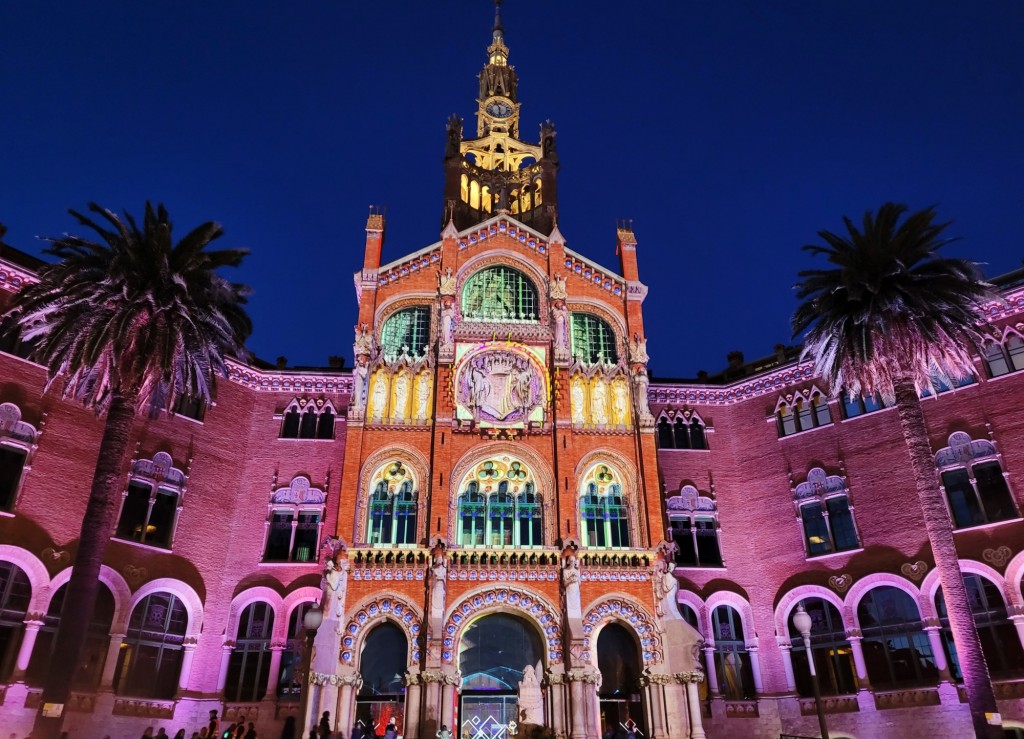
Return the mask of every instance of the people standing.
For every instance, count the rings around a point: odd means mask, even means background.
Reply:
[[[446,725],[442,724],[441,728],[436,734],[437,739],[452,739],[452,734]]]
[[[321,717],[318,728],[318,735],[319,739],[328,739],[331,733],[330,722],[330,716],[329,711],[324,711]]]

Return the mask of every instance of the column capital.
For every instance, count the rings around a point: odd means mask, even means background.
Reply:
[[[674,682],[674,676],[669,674],[653,673],[645,671],[645,672],[640,679],[642,686],[659,685],[666,685]]]
[[[579,682],[587,684],[592,684],[596,685],[600,683],[601,679],[600,673],[594,670],[585,668],[570,670],[567,674],[568,682]]]
[[[696,670],[692,671],[676,673],[671,677],[678,683],[681,684],[693,683],[698,684],[705,681],[705,673],[700,670]]]

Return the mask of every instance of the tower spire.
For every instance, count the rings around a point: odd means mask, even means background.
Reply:
[[[502,0],[494,0],[495,8],[495,19],[493,29],[493,41],[503,41],[503,31],[504,31],[501,19],[501,10]]]

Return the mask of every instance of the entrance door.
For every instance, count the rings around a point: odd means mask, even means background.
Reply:
[[[639,696],[632,696],[630,700],[601,698],[600,703],[602,737],[629,737],[631,732],[636,739],[644,739],[642,705]]]
[[[460,700],[459,723],[459,739],[512,739],[507,736],[509,722],[517,720],[518,704],[517,695],[494,695],[464,694]]]

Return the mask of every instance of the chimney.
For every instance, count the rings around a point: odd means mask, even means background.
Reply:
[[[363,269],[375,271],[379,268],[381,256],[385,223],[383,208],[376,206],[370,206],[370,213],[367,220],[366,229],[366,236]]]
[[[744,354],[740,351],[733,351],[728,353],[727,357],[729,369],[737,369],[743,366],[744,362]]]

